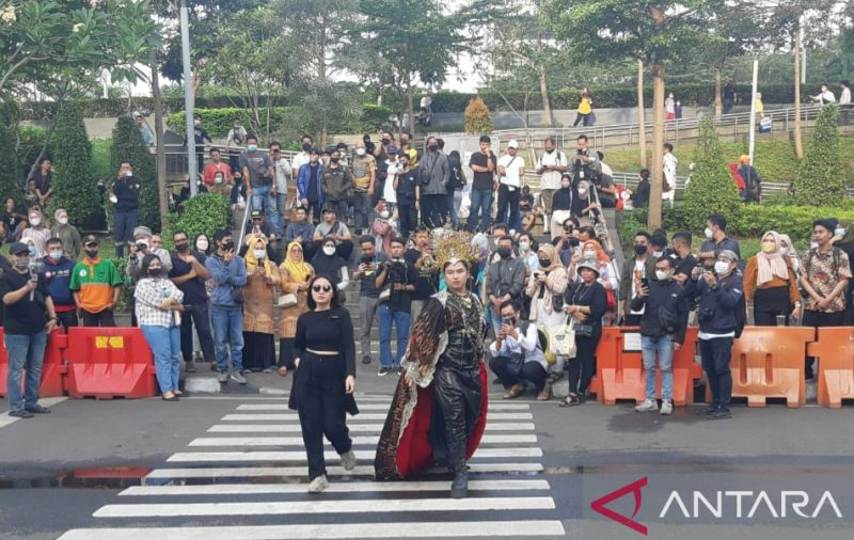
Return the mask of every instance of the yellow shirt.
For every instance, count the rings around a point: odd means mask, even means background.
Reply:
[[[582,97],[577,110],[578,114],[590,114],[592,111],[592,107],[590,99],[587,97]]]

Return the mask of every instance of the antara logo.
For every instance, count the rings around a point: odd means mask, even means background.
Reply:
[[[648,485],[648,477],[644,477],[597,499],[591,503],[591,508],[598,513],[629,528],[642,535],[646,536],[648,533],[648,528],[634,519],[637,515],[641,507],[642,501],[642,489]],[[634,500],[634,509],[630,518],[606,507],[606,505],[614,501],[623,497],[629,493],[633,494]]]

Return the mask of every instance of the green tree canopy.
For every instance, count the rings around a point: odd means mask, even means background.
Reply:
[[[710,214],[719,213],[732,220],[737,216],[741,206],[738,190],[727,171],[727,164],[715,129],[711,119],[707,118],[700,124],[700,133],[695,156],[695,167],[685,194],[684,207],[685,215],[693,230],[702,230],[704,222]]]
[[[794,186],[798,204],[820,206],[835,206],[843,199],[845,192],[844,166],[840,159],[838,121],[838,108],[834,103],[823,107],[817,119],[815,129],[808,143],[804,158],[800,164]]]
[[[100,211],[99,204],[99,195],[95,178],[92,173],[92,150],[79,108],[74,102],[68,102],[63,106],[57,122],[53,147],[53,165],[56,173],[52,184],[53,194],[49,203],[49,214],[58,208],[65,208],[76,223],[87,224],[92,222]]]

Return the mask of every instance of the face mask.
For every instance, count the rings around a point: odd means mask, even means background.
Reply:
[[[538,259],[539,264],[541,268],[548,268],[551,264],[551,260],[549,259]]]
[[[63,255],[63,251],[61,250],[54,250],[49,253],[50,258],[54,260],[59,260]]]
[[[380,212],[380,217],[384,219],[388,219],[389,215],[389,211],[385,210],[384,210]]]
[[[708,227],[706,227],[704,231],[704,234],[707,239],[711,239],[713,236],[713,231]]]
[[[252,144],[247,146],[247,150],[250,152],[254,152],[257,151],[257,145]]]
[[[68,224],[68,218],[67,216],[63,216],[58,218],[58,222],[59,224],[64,225]]]
[[[588,260],[592,260],[596,258],[596,251],[590,250],[585,250],[583,253],[583,257]]]
[[[92,259],[96,258],[98,254],[98,249],[85,249],[84,251],[89,258]]]
[[[511,255],[511,249],[506,247],[502,247],[497,249],[497,252],[502,259],[506,259],[510,257]]]
[[[197,249],[201,251],[206,251],[209,247],[209,242],[206,240],[197,240],[196,245]]]
[[[761,245],[762,250],[763,252],[768,254],[773,253],[777,251],[777,247],[775,242],[773,241],[763,241]]]
[[[837,227],[834,232],[834,236],[840,237],[844,237],[846,230],[846,229],[841,227]]]
[[[670,273],[667,271],[660,270],[656,270],[656,276],[657,280],[661,281],[665,281],[670,279]]]
[[[235,246],[233,240],[229,240],[222,245],[223,250],[227,251],[231,251],[234,250]]]
[[[587,189],[583,188],[579,188],[581,189],[578,189],[578,194],[581,198],[582,197],[586,196],[587,192]]]
[[[189,244],[186,242],[182,242],[180,243],[176,243],[175,246],[177,251],[182,252],[189,250]]]
[[[641,256],[646,254],[648,250],[648,246],[641,244],[635,244],[634,246],[634,250],[635,254]]]
[[[330,158],[330,161],[333,163],[338,163],[340,158]]]
[[[530,246],[529,242],[520,242],[519,245],[519,249],[522,251],[527,252],[530,248]]]
[[[334,255],[336,250],[335,247],[329,246],[324,246],[323,249],[323,253],[327,255],[327,256],[331,256]]]
[[[125,172],[125,176],[128,177],[132,177],[133,175],[133,171],[129,170],[128,170]]]
[[[438,149],[438,145],[432,144],[427,146],[430,151],[437,151]]]
[[[255,258],[259,260],[263,260],[264,259],[266,255],[266,251],[262,249],[257,249],[252,251]]]
[[[574,248],[578,246],[580,242],[578,238],[572,237],[568,238],[568,243],[570,247]]]
[[[661,251],[656,251],[654,252],[653,253],[653,257],[657,259],[658,258],[660,258],[663,254],[665,252]]]
[[[311,147],[311,144],[307,143],[304,143],[302,146],[303,151],[307,152],[310,151]]]
[[[41,223],[41,219],[39,218],[31,218],[30,220],[30,224],[35,227],[39,226]]]
[[[29,257],[23,257],[15,260],[14,265],[17,269],[21,269],[21,270],[25,269],[29,267],[30,259]]]
[[[363,148],[357,148],[356,150],[356,154],[359,156],[363,156],[366,154],[366,150]]]
[[[382,138],[381,141],[381,142],[383,145],[387,145],[391,143],[390,139],[386,138]]]
[[[148,273],[149,276],[153,278],[157,278],[161,276],[163,272],[162,268],[149,268]]]
[[[222,184],[224,180],[224,178],[222,174],[217,174],[215,177],[215,183],[218,184]]]
[[[716,261],[714,265],[714,270],[719,276],[723,276],[727,275],[730,271],[730,264],[725,261]]]
[[[813,241],[813,242],[810,243],[810,248],[813,249],[817,249],[819,245],[818,242]]]

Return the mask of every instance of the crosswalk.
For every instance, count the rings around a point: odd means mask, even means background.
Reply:
[[[389,403],[388,398],[364,398],[358,403],[363,413],[348,419],[358,463],[353,471],[345,471],[330,445],[326,454],[330,486],[322,495],[307,495],[307,466],[297,415],[281,399],[241,404],[188,444],[187,449],[168,456],[164,467],[151,471],[142,482],[121,492],[117,503],[104,505],[94,513],[95,527],[68,531],[58,540],[151,540],[227,540],[393,538],[491,538],[566,537],[547,479],[540,478],[544,466],[538,461],[542,456],[529,403],[491,403],[484,437],[470,464],[469,496],[463,500],[449,498],[449,476],[445,469],[428,470],[421,478],[396,482],[373,482],[373,455]]]

